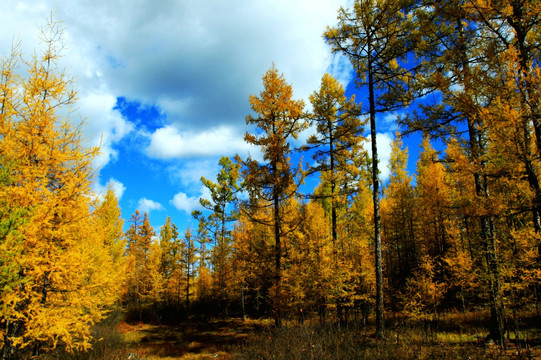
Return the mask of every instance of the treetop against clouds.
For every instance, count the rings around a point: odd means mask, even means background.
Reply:
[[[326,26],[335,24],[339,6],[350,6],[347,0],[312,1],[306,0],[251,1],[159,1],[141,0],[127,4],[119,0],[75,1],[17,1],[0,0],[0,10],[6,15],[0,26],[1,56],[8,56],[13,42],[21,41],[21,51],[28,54],[39,48],[39,28],[45,24],[52,11],[64,30],[64,49],[59,64],[69,76],[74,76],[79,98],[77,111],[85,120],[85,134],[90,145],[101,145],[101,154],[94,162],[98,170],[95,190],[101,192],[110,181],[120,200],[125,219],[135,210],[152,211],[152,222],[158,227],[169,213],[178,225],[198,203],[202,188],[200,177],[214,178],[218,170],[218,159],[223,155],[259,156],[258,150],[244,142],[243,136],[247,129],[245,118],[250,112],[249,95],[262,91],[261,76],[274,64],[292,86],[296,97],[307,101],[308,95],[318,88],[321,76],[330,71],[345,87],[351,82],[352,72],[348,60],[332,54],[322,35]],[[381,133],[381,139],[389,143],[392,135]]]

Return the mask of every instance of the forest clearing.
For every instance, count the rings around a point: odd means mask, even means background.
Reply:
[[[288,322],[280,330],[274,327],[271,319],[246,319],[236,318],[205,321],[197,318],[181,321],[176,325],[162,325],[116,321],[98,326],[98,335],[103,339],[94,345],[93,351],[76,354],[53,353],[48,359],[110,360],[123,359],[141,360],[238,359],[380,359],[428,359],[541,359],[541,329],[539,318],[531,314],[515,320],[520,326],[507,334],[508,340],[503,348],[485,341],[487,333],[484,327],[488,315],[481,312],[464,313],[440,314],[439,320],[424,324],[419,321],[391,316],[388,320],[386,338],[378,340],[373,336],[375,329],[372,323],[366,325],[353,321],[340,327],[335,323],[322,324],[318,321]]]
[[[292,86],[274,64],[262,75],[259,93],[244,99],[251,107],[244,121],[243,147],[257,150],[244,155],[220,156],[212,176],[196,166],[176,172],[197,172],[201,196],[194,199],[181,192],[169,201],[190,210],[184,229],[167,216],[159,228],[151,225],[150,210],[165,211],[165,207],[144,197],[126,222],[113,182],[105,188],[95,185],[101,143],[85,143],[84,121],[74,113],[78,97],[73,80],[58,63],[65,48],[64,30],[52,15],[41,33],[42,51],[27,56],[17,40],[0,64],[0,353],[3,360],[36,359],[427,359],[532,359],[540,357],[541,339],[541,51],[541,1],[475,0],[439,2],[411,0],[355,0],[351,8],[339,7],[336,24],[321,30],[330,52],[348,61],[355,79],[345,85],[328,72],[321,76],[320,86],[304,99],[295,97]],[[390,121],[395,127],[384,180],[377,126]],[[413,133],[421,136],[414,170],[408,168],[408,149],[403,142]],[[130,147],[152,142],[150,132],[141,130]],[[149,172],[157,168],[143,160],[137,167]],[[124,67],[107,58],[112,70]],[[169,144],[184,146],[180,140]]]

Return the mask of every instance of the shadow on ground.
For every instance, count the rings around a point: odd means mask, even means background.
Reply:
[[[247,337],[263,326],[253,321],[244,321],[240,319],[229,319],[205,322],[196,320],[188,321],[175,326],[158,325],[154,326],[134,326],[129,328],[129,344],[132,349],[137,349],[138,353],[150,359],[157,358],[182,359],[195,358],[201,359],[219,357],[223,359],[229,357],[228,348],[245,342]]]

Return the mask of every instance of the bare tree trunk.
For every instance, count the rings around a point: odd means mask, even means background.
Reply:
[[[281,245],[280,228],[279,205],[279,199],[276,193],[273,197],[274,207],[274,225],[275,247],[275,288],[274,311],[275,327],[281,327],[281,260]]]
[[[376,119],[375,104],[374,81],[371,57],[368,61],[368,77],[370,112],[371,142],[372,150],[372,173],[373,195],[374,219],[375,264],[376,278],[376,331],[375,336],[382,339],[384,330],[384,306],[383,283],[382,258],[382,246],[381,241],[380,218],[379,195],[379,178],[377,146]],[[371,56],[371,49],[369,46],[368,55]]]
[[[186,291],[186,309],[188,316],[189,314],[189,310],[190,302],[189,304],[190,286],[190,269],[189,260],[188,258],[187,272]]]

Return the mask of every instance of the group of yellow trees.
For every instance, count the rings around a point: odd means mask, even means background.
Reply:
[[[489,338],[503,343],[504,326],[512,327],[518,310],[534,304],[538,309],[541,274],[541,240],[539,167],[541,156],[540,68],[541,4],[537,1],[498,1],[473,0],[440,2],[414,1],[356,0],[352,9],[339,9],[337,27],[327,29],[324,36],[334,51],[348,57],[355,69],[357,86],[366,91],[368,102],[365,106],[345,97],[343,88],[329,74],[322,77],[321,88],[309,96],[313,111],[305,112],[303,102],[293,99],[291,87],[273,66],[263,77],[263,92],[249,98],[253,113],[245,120],[258,128],[244,139],[262,150],[263,161],[237,158],[244,199],[237,202],[237,219],[231,235],[231,285],[243,310],[272,315],[279,326],[283,317],[318,313],[323,317],[327,309],[334,309],[339,322],[351,309],[367,316],[371,308],[376,310],[376,336],[383,332],[384,306],[416,316],[430,314],[443,307],[467,308],[485,305],[490,314]],[[407,155],[398,138],[394,143],[388,184],[380,191],[376,136],[376,115],[407,108],[398,120],[405,133],[422,131],[423,139],[414,180],[406,170]],[[317,131],[300,150],[308,150],[315,164],[304,169],[291,163],[292,142],[310,123]],[[309,195],[298,193],[303,177],[319,173],[320,185]],[[364,118],[370,122],[371,154],[363,149]],[[442,150],[436,151],[429,140],[436,140]]]
[[[76,98],[69,80],[55,69],[60,34],[54,25],[44,32],[45,52],[25,62],[26,76],[19,75],[17,47],[1,64],[0,93],[0,345],[4,359],[16,358],[17,351],[38,352],[61,344],[69,350],[89,347],[92,327],[118,302],[140,311],[153,307],[160,318],[177,309],[217,315],[272,316],[278,327],[284,318],[331,317],[340,323],[354,316],[365,321],[376,311],[376,336],[383,333],[384,308],[414,316],[430,316],[441,309],[485,307],[490,313],[490,338],[503,343],[504,326],[512,326],[518,311],[538,306],[541,287],[541,186],[539,182],[541,150],[540,70],[539,66],[541,7],[539,1],[499,1],[471,0],[439,2],[404,0],[356,0],[352,9],[339,9],[337,26],[324,31],[333,51],[347,55],[356,73],[357,86],[367,91],[368,104],[362,105],[353,97],[347,98],[343,86],[330,75],[323,75],[320,88],[310,96],[311,110],[307,111],[303,101],[294,99],[292,88],[274,66],[263,76],[263,91],[249,100],[253,112],[245,120],[258,130],[245,136],[245,141],[260,148],[263,160],[222,157],[216,182],[201,178],[211,198],[201,200],[202,211],[192,212],[199,226],[181,235],[169,217],[157,235],[147,216],[136,211],[125,234],[117,199],[110,189],[101,201],[91,192],[92,160],[99,150],[81,145],[81,130],[67,115]],[[407,171],[407,154],[399,136],[393,141],[389,180],[380,191],[376,135],[376,115],[410,106],[398,120],[405,133],[417,131],[424,133],[414,176]],[[307,176],[319,176],[319,185],[309,194],[301,194],[300,187]],[[291,143],[311,125],[314,132],[305,145],[293,150]],[[292,164],[291,156],[298,150],[312,157],[311,165]],[[367,119],[370,124],[370,140],[364,137]],[[372,152],[364,150],[368,140]]]

